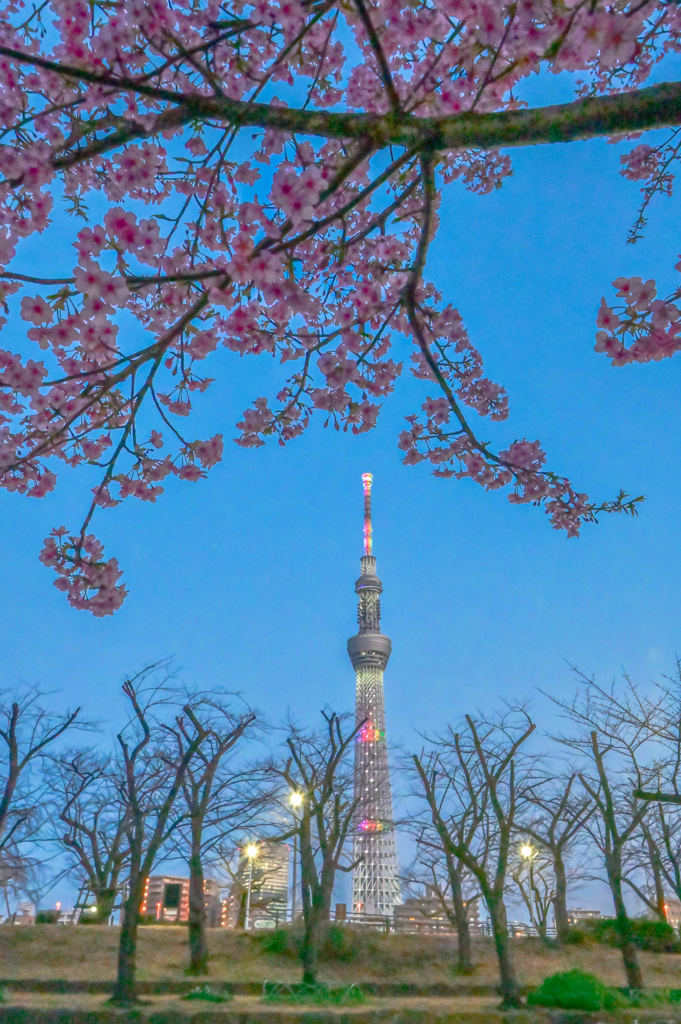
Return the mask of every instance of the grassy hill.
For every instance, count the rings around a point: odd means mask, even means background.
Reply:
[[[453,971],[455,939],[435,936],[394,935],[348,932],[348,942],[329,950],[321,965],[320,978],[330,982],[383,982],[415,984],[424,989],[434,985],[496,985],[498,977],[492,940],[481,939],[474,943],[475,974],[467,978],[457,978]],[[111,981],[115,975],[118,929],[101,926],[75,926],[38,925],[30,927],[0,926],[0,980],[10,982],[17,979],[88,981]],[[285,982],[300,979],[300,968],[293,955],[263,952],[258,939],[220,929],[209,931],[210,975],[215,981],[254,982],[270,979]],[[537,939],[512,940],[518,975],[522,985],[539,984],[548,974],[577,967],[596,973],[608,986],[623,986],[625,982],[619,950],[594,944],[574,946],[561,950],[548,949]],[[184,927],[160,926],[140,928],[139,981],[184,980],[187,934]],[[645,985],[654,988],[681,988],[681,954],[640,953]]]

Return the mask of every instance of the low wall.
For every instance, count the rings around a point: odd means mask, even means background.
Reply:
[[[0,1024],[681,1024],[681,1015],[664,1011],[628,1010],[618,1011],[616,1015],[600,1012],[522,1010],[505,1012],[490,1010],[451,1012],[439,1014],[424,1010],[393,1008],[345,1010],[277,1009],[267,1008],[237,1011],[222,1010],[218,1011],[184,1012],[180,1010],[145,1012],[144,1007],[128,1011],[108,1009],[86,1011],[42,1010],[22,1007],[0,1006]]]

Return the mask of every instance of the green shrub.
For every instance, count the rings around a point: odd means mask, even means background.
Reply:
[[[589,934],[582,928],[571,927],[568,932],[564,940],[564,944],[575,945],[585,945],[589,940],[593,940],[593,936]]]
[[[666,922],[658,920],[637,919],[632,921],[634,942],[643,949],[653,952],[679,952],[681,948],[677,934],[671,926]]]
[[[663,952],[680,952],[681,948],[677,934],[669,924],[664,921],[638,918],[630,919],[628,923],[630,940],[640,949],[658,953]],[[617,922],[613,919],[585,921],[585,930],[598,942],[608,945],[617,947],[621,946],[621,937]]]
[[[348,962],[365,954],[373,956],[375,949],[375,937],[358,930],[335,924],[329,924],[325,930],[319,953],[320,961]],[[288,927],[251,933],[251,939],[262,953],[293,958],[300,957],[303,935],[301,930]]]
[[[98,914],[93,914],[88,907],[82,912],[78,920],[78,925],[89,925],[100,924],[104,923],[100,919]]]
[[[60,910],[39,910],[36,915],[35,924],[56,924],[60,914]]]
[[[320,953],[320,959],[324,960],[348,962],[355,959],[368,951],[374,951],[370,936],[357,930],[336,924],[331,924],[326,931],[323,944]]]
[[[592,1011],[612,1009],[624,1000],[616,993],[609,989],[594,975],[576,968],[566,972],[555,974],[545,979],[539,987],[528,995],[528,1005],[532,1005]]]
[[[261,952],[274,955],[298,956],[299,938],[290,928],[278,928],[271,930],[264,930],[252,933],[252,938]]]

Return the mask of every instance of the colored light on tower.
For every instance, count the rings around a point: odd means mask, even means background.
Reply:
[[[358,823],[358,830],[365,832],[374,832],[383,830],[383,823],[374,819],[364,819]]]
[[[361,729],[357,737],[360,742],[375,742],[385,737],[385,731],[379,729],[374,726],[368,725]]]

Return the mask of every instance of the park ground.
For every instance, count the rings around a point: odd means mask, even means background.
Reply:
[[[475,974],[459,978],[454,972],[455,940],[446,937],[364,934],[338,957],[330,956],[321,963],[320,980],[334,985],[354,983],[367,986],[368,1002],[355,1008],[266,1007],[260,1002],[259,987],[263,981],[293,982],[300,980],[300,968],[294,956],[263,952],[257,939],[223,930],[209,931],[210,975],[205,981],[216,986],[231,982],[237,993],[231,1002],[219,1005],[183,1001],[180,996],[197,982],[186,978],[187,931],[180,926],[141,927],[137,974],[147,1005],[141,1016],[153,1022],[214,1020],[218,1024],[333,1024],[492,1024],[504,1020],[524,1024],[567,1023],[566,1013],[535,1010],[501,1015],[495,990],[498,979],[493,946],[489,939],[474,942]],[[94,1024],[112,1019],[111,1011],[102,1015],[107,997],[103,987],[115,977],[118,928],[39,925],[30,927],[0,926],[0,983],[4,988],[0,1024],[28,1024],[87,1020]],[[596,974],[609,986],[625,985],[619,951],[595,944],[552,949],[533,939],[516,939],[513,947],[520,984],[525,988],[538,984],[549,974],[578,967]],[[646,987],[661,989],[681,988],[681,954],[640,953]],[[681,1010],[669,1007],[664,1012],[636,1011],[589,1015],[570,1013],[570,1021],[635,1023],[681,1022]],[[66,983],[60,993],[58,982]]]
[[[319,980],[336,984],[361,983],[417,986],[423,993],[435,986],[460,987],[468,991],[479,986],[495,986],[499,980],[492,940],[474,941],[473,958],[478,968],[473,975],[461,979],[454,974],[456,942],[454,938],[410,935],[386,936],[370,932],[358,945],[358,949],[321,962]],[[0,984],[10,984],[14,980],[114,981],[119,929],[93,925],[83,926],[38,925],[34,926],[0,926]],[[626,985],[619,950],[596,944],[552,949],[535,939],[521,938],[513,940],[514,957],[521,986],[537,985],[548,975],[575,967],[595,973],[606,985],[618,987]],[[249,936],[222,929],[209,930],[210,981],[239,983],[271,981],[292,982],[300,980],[300,966],[293,956],[262,953],[259,944]],[[187,955],[187,931],[184,927],[154,926],[139,929],[138,979],[143,982],[183,981]],[[681,954],[640,952],[645,985],[652,988],[681,988]]]

